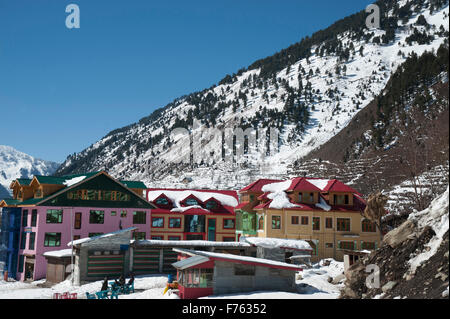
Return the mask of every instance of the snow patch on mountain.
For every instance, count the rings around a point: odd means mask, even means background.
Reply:
[[[0,198],[5,198],[11,196],[9,189],[10,184],[14,179],[21,178],[30,178],[34,175],[51,175],[56,171],[60,164],[54,162],[38,159],[19,151],[9,146],[0,145]]]

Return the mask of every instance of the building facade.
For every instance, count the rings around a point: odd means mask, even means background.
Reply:
[[[266,181],[260,182],[260,194],[257,198],[258,193],[254,194],[256,201],[240,202],[244,206],[236,208],[238,210],[247,209],[255,212],[255,219],[256,237],[284,238],[289,239],[299,239],[307,241],[313,249],[312,261],[317,261],[326,258],[332,258],[343,261],[344,250],[369,250],[376,249],[380,242],[380,233],[375,224],[362,216],[365,206],[365,202],[357,191],[337,180],[329,180],[305,178],[296,178],[287,181],[270,183]],[[253,187],[246,187],[244,193],[249,191]]]
[[[147,200],[157,207],[152,210],[151,225],[151,239],[156,240],[202,240],[226,242],[229,241],[235,241],[235,218],[234,207],[239,203],[236,191],[205,190],[164,189],[147,189]]]
[[[16,279],[21,280],[36,280],[45,278],[47,263],[43,254],[49,251],[60,250],[67,247],[68,242],[82,238],[92,237],[130,227],[137,227],[134,236],[138,239],[148,239],[150,235],[150,210],[154,207],[142,197],[146,185],[138,182],[121,182],[114,179],[105,172],[98,172],[85,174],[60,177],[42,176],[36,176],[28,183],[14,181],[11,186],[15,201],[14,206],[21,209],[21,217]],[[8,202],[2,201],[0,205],[7,206]],[[135,188],[128,188],[127,184]]]

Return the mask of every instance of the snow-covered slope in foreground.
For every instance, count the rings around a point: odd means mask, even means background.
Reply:
[[[38,159],[19,151],[9,146],[0,145],[0,199],[10,195],[9,190],[10,183],[17,178],[29,178],[35,175],[50,175],[55,172],[59,165],[58,163]]]
[[[409,216],[409,220],[412,220],[416,222],[420,230],[427,226],[431,227],[435,233],[435,235],[425,246],[424,250],[409,260],[409,264],[411,265],[411,272],[415,272],[416,268],[432,257],[436,253],[442,242],[444,236],[449,229],[449,189],[447,186],[447,190],[439,197],[434,200],[428,208],[420,212],[414,213]]]

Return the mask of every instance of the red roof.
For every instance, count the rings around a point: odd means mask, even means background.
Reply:
[[[306,178],[302,177],[298,177],[293,179],[291,184],[287,191],[309,191],[320,192],[321,190],[317,187],[309,182]]]
[[[151,191],[165,191],[163,190],[170,191],[192,191],[201,192],[216,193],[231,196],[235,198],[236,199],[238,199],[238,196],[236,191],[230,190],[220,190],[200,189],[183,189],[165,188],[148,188],[147,191],[147,193]]]
[[[346,192],[359,194],[356,190],[338,180],[334,179],[335,180],[330,180],[327,185],[323,190],[325,192]]]
[[[282,180],[264,179],[260,179],[256,181],[245,187],[239,191],[239,193],[246,192],[251,192],[262,193],[262,187],[268,184],[279,182],[282,182]]]
[[[234,208],[236,209],[240,209],[244,207],[250,203],[248,202],[243,202],[239,204]]]

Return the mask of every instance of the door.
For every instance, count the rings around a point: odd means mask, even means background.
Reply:
[[[26,262],[25,267],[25,281],[33,281],[34,267],[34,262]]]
[[[215,241],[216,239],[216,219],[208,219],[208,241]]]

